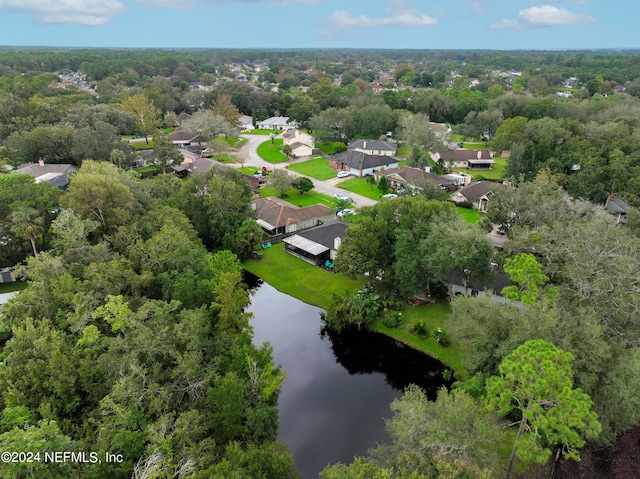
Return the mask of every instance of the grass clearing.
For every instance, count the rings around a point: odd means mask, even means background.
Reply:
[[[353,280],[339,273],[331,273],[319,267],[310,264],[284,251],[284,243],[279,243],[266,250],[260,260],[247,260],[244,264],[244,268],[262,279],[280,291],[307,303],[323,308],[327,308],[334,294],[342,294],[346,291],[353,291],[364,288],[365,279]]]
[[[223,138],[223,139],[230,147],[234,148],[238,148],[247,142],[248,140],[245,138],[230,137],[228,138]]]
[[[239,168],[238,171],[240,171],[242,173],[250,175],[254,175],[258,170],[259,172],[259,168],[252,166],[247,166],[245,167]]]
[[[28,284],[26,281],[18,281],[20,280],[12,282],[4,283],[0,283],[0,294],[23,290],[27,288]]]
[[[282,138],[277,138],[273,140],[268,140],[260,144],[257,149],[257,152],[260,157],[266,161],[273,163],[278,163],[285,162],[289,159],[280,150],[281,145],[282,147],[283,142]]]
[[[401,157],[408,157],[410,153],[410,149],[408,144],[399,144],[396,152],[396,156]]]
[[[332,208],[336,207],[336,200],[326,195],[321,194],[312,190],[309,192],[302,194],[294,188],[290,188],[287,192],[287,196],[283,200],[296,206],[302,207],[317,204],[324,204]],[[260,189],[260,195],[263,197],[278,196],[278,192],[277,188],[267,186]]]
[[[336,177],[337,171],[330,167],[328,159],[321,157],[302,162],[289,165],[288,168],[289,169],[308,176],[320,180],[327,180]]]
[[[463,379],[467,376],[462,363],[462,352],[459,345],[452,340],[451,335],[447,334],[452,343],[444,348],[432,336],[420,337],[410,332],[410,328],[416,321],[420,320],[424,322],[430,332],[440,328],[446,333],[444,326],[446,319],[451,315],[450,303],[445,302],[421,306],[405,306],[402,313],[403,323],[400,328],[389,328],[383,324],[381,320],[376,321],[371,329],[389,336],[399,341],[438,359],[454,372],[457,379]]]
[[[151,139],[147,142],[143,138],[139,141],[130,142],[129,145],[132,148],[136,150],[140,150],[153,149],[155,146],[155,141]]]
[[[249,132],[250,134],[257,135],[265,135],[267,136],[273,134],[273,135],[277,135],[281,133],[281,131],[275,130],[258,129],[254,129]]]
[[[357,194],[376,200],[380,200],[383,193],[378,188],[376,184],[372,184],[367,181],[367,178],[361,177],[354,178],[338,183],[336,186],[340,187]]]
[[[495,163],[490,170],[473,170],[466,168],[454,168],[454,171],[463,172],[469,174],[473,176],[474,181],[479,181],[483,179],[492,180],[500,180],[504,177],[502,175],[506,168],[508,159],[500,157],[492,157]]]
[[[159,168],[156,166],[145,166],[147,167],[138,168],[133,171],[135,171],[139,173],[147,173],[152,172],[159,171]]]
[[[470,208],[456,207],[456,211],[461,215],[465,222],[472,224],[476,224],[480,219],[480,213],[476,210],[468,209]]]

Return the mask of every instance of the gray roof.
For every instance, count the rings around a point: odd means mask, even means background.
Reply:
[[[397,150],[396,146],[391,144],[386,141],[379,140],[363,139],[357,139],[348,144],[348,148],[354,150],[358,149],[365,150],[391,151],[395,152]]]
[[[360,151],[354,150],[347,150],[332,157],[335,162],[343,164],[355,169],[362,170],[370,168],[377,168],[390,165],[398,162],[399,160],[395,156],[374,155],[370,155]]]
[[[20,165],[14,172],[19,173],[28,174],[36,178],[36,182],[46,182],[55,186],[62,187],[66,186],[71,175],[75,173],[79,169],[75,166],[70,164],[47,164],[32,163]]]
[[[605,206],[607,212],[611,214],[628,214],[629,210],[629,206],[620,198],[614,195],[610,195],[607,199]]]
[[[337,237],[344,239],[349,224],[341,221],[334,221],[311,228],[297,234],[298,236],[314,242],[323,246],[328,249],[333,249],[334,245],[334,239]]]

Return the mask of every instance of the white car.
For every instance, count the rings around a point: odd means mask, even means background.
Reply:
[[[390,193],[388,194],[382,195],[381,199],[382,198],[389,199],[393,199],[398,197],[398,195],[396,194]]]
[[[344,178],[349,176],[352,174],[348,171],[339,171],[337,175],[338,178]]]
[[[337,212],[337,216],[341,218],[346,216],[353,215],[355,214],[355,210],[353,209],[348,208]]]
[[[349,197],[343,194],[338,193],[333,195],[336,200],[345,200],[345,201],[349,200]]]

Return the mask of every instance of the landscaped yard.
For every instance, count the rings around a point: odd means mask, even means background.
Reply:
[[[282,138],[277,138],[273,140],[268,140],[260,144],[257,149],[257,152],[260,157],[266,161],[273,163],[285,162],[288,158],[280,150],[280,146],[281,148],[283,142]]]
[[[329,163],[328,159],[321,157],[300,163],[296,163],[288,166],[288,169],[292,170],[319,180],[327,180],[336,177],[337,172],[327,164]]]
[[[365,284],[365,279],[352,280],[339,273],[331,273],[319,267],[310,264],[285,252],[283,243],[279,243],[266,250],[261,260],[248,260],[243,264],[246,270],[256,275],[280,291],[310,304],[325,308],[329,305],[333,294],[342,294],[346,291],[352,291],[363,288]]]
[[[249,175],[253,175],[260,169],[257,167],[251,166],[247,166],[238,169],[239,172]]]
[[[151,139],[147,142],[146,142],[144,138],[143,138],[138,141],[129,142],[129,146],[132,148],[136,150],[153,149],[155,146],[155,141]]]
[[[495,163],[490,170],[473,170],[466,168],[454,168],[454,171],[462,172],[470,174],[473,176],[474,181],[478,181],[482,179],[497,180],[503,179],[502,178],[503,173],[506,168],[508,159],[500,157],[492,157]]]
[[[396,156],[399,157],[408,157],[410,153],[410,149],[408,144],[404,143],[403,144],[399,144],[399,145],[396,152]]]
[[[438,359],[454,372],[458,379],[464,379],[466,374],[462,365],[462,353],[458,344],[453,341],[449,346],[443,347],[432,336],[421,337],[410,332],[411,326],[418,320],[423,321],[430,332],[434,331],[440,327],[451,341],[451,335],[447,333],[444,324],[451,312],[449,303],[444,302],[421,306],[405,306],[402,312],[403,320],[402,326],[398,328],[387,328],[380,319],[373,325],[372,330],[383,333],[408,345],[426,353]]]
[[[380,200],[383,193],[378,189],[376,184],[370,184],[365,177],[359,177],[357,178],[353,178],[337,184],[338,187],[343,188],[347,190],[370,198],[376,200]]]
[[[133,171],[135,171],[139,173],[147,173],[157,171],[160,169],[156,166],[145,166],[147,167],[138,168]]]
[[[247,260],[244,264],[245,269],[259,277],[280,291],[310,304],[325,308],[330,304],[333,294],[341,294],[363,288],[367,279],[352,280],[339,273],[330,273],[319,267],[310,264],[285,252],[283,243],[279,243],[266,250],[260,260]],[[406,306],[403,310],[403,325],[398,328],[389,328],[383,325],[381,320],[376,322],[372,329],[380,332],[439,359],[456,374],[457,379],[464,379],[465,373],[462,364],[460,348],[455,342],[444,348],[433,337],[421,337],[409,332],[410,327],[418,320],[423,321],[430,332],[440,327],[447,333],[444,327],[445,320],[450,316],[450,308],[448,303],[437,303],[426,306]],[[284,270],[288,274],[281,274]]]
[[[336,153],[336,144],[340,144],[344,145],[344,143],[336,142],[326,143],[316,142],[316,147],[318,148],[324,153],[328,155],[332,155]]]
[[[287,192],[287,197],[283,200],[296,206],[302,207],[320,203],[333,208],[336,206],[336,200],[330,197],[316,192],[312,190],[309,192],[302,194],[297,190],[291,187]],[[278,192],[277,188],[267,186],[260,189],[260,193],[262,197],[277,196]]]

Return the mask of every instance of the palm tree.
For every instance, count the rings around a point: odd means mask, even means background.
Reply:
[[[40,216],[38,211],[34,209],[23,208],[15,210],[11,213],[10,220],[12,224],[11,229],[12,233],[21,238],[29,240],[33,250],[34,256],[38,257],[35,241],[38,237],[44,233],[44,218]]]

